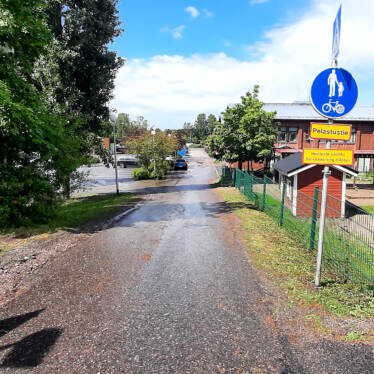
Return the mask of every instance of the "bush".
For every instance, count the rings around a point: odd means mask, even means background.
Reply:
[[[149,167],[150,176],[153,178],[157,178],[160,179],[164,178],[167,173],[171,168],[172,167],[169,161],[157,161],[156,166],[156,174],[154,171],[154,163],[153,161]]]
[[[101,161],[99,157],[95,156],[90,156],[92,157],[89,157],[87,161],[87,165],[89,165],[101,163]]]
[[[46,222],[54,213],[56,205],[56,198],[53,187],[48,179],[44,176],[39,174],[31,167],[24,167],[15,169],[11,173],[4,168],[1,174],[5,177],[0,183],[0,225],[6,227],[27,226],[31,224]]]
[[[151,179],[151,173],[146,168],[142,167],[138,168],[136,168],[132,173],[132,177],[137,180]]]

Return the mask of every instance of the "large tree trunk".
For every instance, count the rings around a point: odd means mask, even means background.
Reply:
[[[242,164],[243,164],[242,160],[239,160],[238,163],[238,169],[241,170],[242,170]]]

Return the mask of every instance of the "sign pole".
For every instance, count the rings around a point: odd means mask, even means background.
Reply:
[[[323,249],[324,231],[325,223],[326,207],[328,187],[328,179],[331,174],[329,166],[325,166],[323,170],[323,182],[321,202],[320,216],[319,233],[318,241],[317,260],[316,266],[315,285],[316,287],[320,287],[320,280],[322,259]],[[327,140],[326,149],[331,149],[331,140]],[[328,122],[331,126],[333,124],[333,120],[329,119]]]
[[[338,60],[340,44],[341,14],[341,7],[340,5],[333,27],[332,60],[332,67],[321,72],[314,80],[311,88],[310,99],[311,103],[316,111],[323,116],[328,118],[328,125],[333,125],[333,118],[338,118],[344,116],[352,110],[356,103],[358,95],[358,90],[357,85],[351,74],[345,70],[338,67]],[[310,152],[309,156],[304,150],[303,155],[303,163],[311,163],[313,157],[317,162],[315,163],[325,165],[323,171],[323,184],[321,202],[319,230],[317,259],[315,281],[315,286],[320,287],[321,270],[326,212],[326,207],[328,187],[328,179],[331,174],[329,166],[332,157],[336,161],[342,162],[343,157],[344,162],[353,161],[354,154],[352,150],[349,157],[348,153],[342,155],[331,150],[331,139],[335,138],[331,136],[324,139],[327,139],[325,154],[330,156],[323,160],[323,152]]]

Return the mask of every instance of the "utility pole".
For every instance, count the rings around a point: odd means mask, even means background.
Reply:
[[[152,138],[152,145],[153,151],[154,167],[154,174],[156,177],[156,162],[155,155],[154,144],[155,130],[151,130]]]
[[[113,125],[113,132],[114,150],[114,160],[115,176],[116,190],[116,194],[119,195],[118,176],[117,164],[116,149],[116,119],[117,119],[114,113],[111,113],[110,116],[110,120],[112,121]]]

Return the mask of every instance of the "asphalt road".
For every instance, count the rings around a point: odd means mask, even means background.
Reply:
[[[144,204],[112,227],[90,235],[78,247],[64,253],[43,271],[40,283],[10,303],[0,313],[0,371],[6,373],[256,373],[373,373],[373,348],[363,344],[349,344],[322,339],[296,344],[282,330],[267,318],[271,314],[263,300],[267,295],[238,242],[230,234],[230,210],[221,202],[208,183],[217,176],[213,165],[204,152],[197,150],[192,153],[188,172],[176,172],[173,179],[139,189],[146,193]]]

